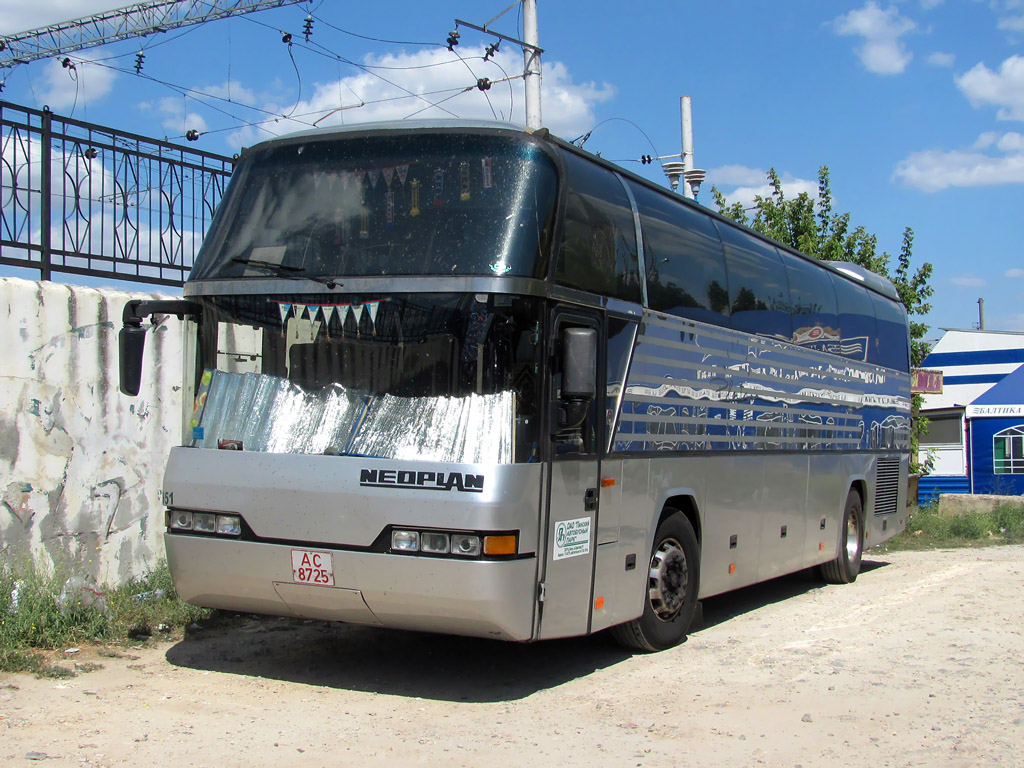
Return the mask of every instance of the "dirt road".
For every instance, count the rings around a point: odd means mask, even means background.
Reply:
[[[105,668],[67,681],[41,680],[22,675],[0,675],[0,765],[135,766],[595,766],[872,766],[1024,766],[1024,546],[973,550],[867,555],[860,579],[851,586],[825,586],[798,575],[705,602],[705,626],[681,646],[662,654],[630,656],[602,637],[523,645],[267,619],[227,632],[201,631],[159,648],[127,651],[138,658],[96,658]]]

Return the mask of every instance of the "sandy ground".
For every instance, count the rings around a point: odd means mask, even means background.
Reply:
[[[0,765],[315,766],[495,765],[507,766],[847,766],[1024,766],[1024,546],[922,553],[868,554],[860,579],[851,586],[824,586],[800,574],[704,602],[704,627],[671,652],[631,656],[602,636],[528,645],[266,619],[227,632],[206,630],[156,648],[127,650],[134,658],[90,657],[105,668],[65,681],[41,680],[25,675],[0,675]]]

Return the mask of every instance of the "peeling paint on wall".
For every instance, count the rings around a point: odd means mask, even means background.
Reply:
[[[123,305],[130,299],[154,296],[8,278],[0,280],[0,306],[7,306],[6,320],[0,326],[0,489],[0,559],[31,553],[45,564],[67,566],[79,575],[100,583],[118,584],[148,571],[162,555],[163,509],[159,500],[167,452],[180,438],[181,324],[171,317],[159,327],[159,342],[147,345],[140,396],[132,399],[119,393],[117,335]]]

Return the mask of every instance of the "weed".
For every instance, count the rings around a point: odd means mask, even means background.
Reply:
[[[984,546],[990,544],[1008,544],[1024,542],[1024,505],[1003,502],[999,504],[989,513],[963,512],[952,515],[940,514],[937,503],[922,507],[909,518],[905,531],[884,544],[885,550],[946,548]]]
[[[47,569],[31,561],[0,563],[0,671],[25,671],[48,677],[74,677],[74,670],[50,662],[45,652],[83,643],[127,644],[131,634],[150,634],[150,628],[165,625],[170,631],[179,630],[194,622],[208,619],[213,612],[189,605],[177,597],[166,562],[162,562],[148,575],[112,589],[92,587],[59,569]],[[87,671],[80,664],[79,671]]]

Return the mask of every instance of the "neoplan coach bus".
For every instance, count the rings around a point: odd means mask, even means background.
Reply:
[[[148,314],[177,314],[185,322],[185,440],[171,452],[165,475],[166,549],[177,590],[190,603],[215,608],[524,641],[579,635],[610,628],[622,642],[645,651],[667,648],[685,637],[699,599],[816,565],[832,583],[856,579],[863,549],[896,534],[904,525],[910,430],[907,319],[892,284],[853,265],[818,263],[548,134],[505,124],[458,123],[366,125],[301,133],[265,142],[243,153],[179,302],[130,302],[122,332],[122,390],[137,394]]]

